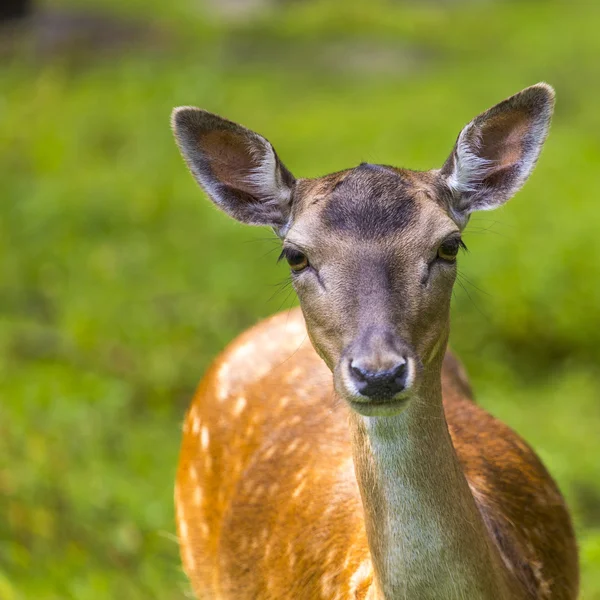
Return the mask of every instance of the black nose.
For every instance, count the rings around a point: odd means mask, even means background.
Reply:
[[[359,392],[365,396],[377,400],[384,400],[392,397],[405,389],[408,371],[407,366],[407,361],[403,359],[392,368],[384,371],[374,372],[364,369],[357,365],[350,363],[350,373]]]

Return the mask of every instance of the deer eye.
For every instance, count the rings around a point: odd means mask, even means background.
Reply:
[[[455,261],[459,250],[461,247],[465,247],[463,241],[458,237],[452,237],[447,239],[439,246],[437,254],[438,258],[446,261],[451,262]]]
[[[306,255],[299,251],[289,249],[285,251],[285,257],[292,271],[299,272],[307,268],[309,264]]]

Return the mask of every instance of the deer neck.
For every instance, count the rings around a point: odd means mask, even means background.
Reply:
[[[441,359],[427,367],[419,394],[400,415],[389,417],[364,417],[352,412],[350,421],[355,469],[364,507],[366,529],[374,570],[374,596],[377,600],[461,598],[496,600],[510,597],[505,586],[501,560],[492,544],[456,456],[449,433],[442,404]]]

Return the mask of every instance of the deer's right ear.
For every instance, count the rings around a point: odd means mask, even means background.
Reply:
[[[280,161],[270,143],[260,135],[221,117],[194,107],[179,107],[172,112],[172,125],[177,144],[193,176],[217,206],[236,220],[253,225],[270,225],[281,236],[285,235],[290,219],[292,195],[295,179]]]

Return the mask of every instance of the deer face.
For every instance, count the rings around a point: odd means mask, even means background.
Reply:
[[[439,365],[448,339],[450,301],[463,230],[472,211],[492,209],[506,202],[522,185],[534,167],[547,133],[553,106],[553,90],[540,83],[525,90],[478,116],[463,129],[450,156],[440,170],[420,172],[368,164],[316,179],[295,179],[280,161],[269,142],[254,132],[199,109],[185,107],[174,111],[173,124],[178,144],[194,176],[215,203],[229,214],[245,223],[271,225],[283,241],[282,257],[287,260],[314,347],[333,372],[336,391],[358,412],[366,416],[398,414],[419,390],[422,372],[431,365]]]
[[[316,180],[297,182],[295,211],[283,242],[283,256],[290,262],[291,276],[302,306],[312,343],[333,372],[337,392],[362,413],[396,411],[417,388],[422,365],[444,351],[448,330],[449,304],[455,273],[455,261],[461,243],[460,228],[449,216],[444,205],[450,198],[437,176],[372,165],[361,165],[354,169]]]

